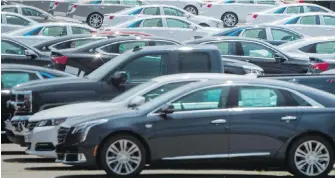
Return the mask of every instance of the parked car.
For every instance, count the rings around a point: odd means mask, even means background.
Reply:
[[[44,24],[39,24],[27,27],[11,32],[6,33],[6,35],[13,36],[46,36],[55,37],[71,35],[88,34],[96,33],[96,30],[86,25],[71,23],[42,23]]]
[[[127,21],[136,19],[137,18],[142,16],[153,15],[153,16],[160,15],[167,15],[180,17],[188,20],[197,24],[201,26],[208,27],[210,27],[223,28],[223,24],[221,20],[210,17],[203,16],[199,15],[195,15],[188,12],[182,9],[180,9],[174,6],[164,5],[145,5],[141,6],[138,6],[114,13],[104,15],[104,19],[102,27],[105,27],[118,25]]]
[[[299,0],[300,3],[308,2],[309,3],[317,4],[321,6],[325,7],[334,11],[335,11],[335,3],[334,1],[324,0]]]
[[[236,36],[252,38],[263,40],[275,46],[283,44],[287,42],[296,40],[308,37],[295,31],[289,29],[282,26],[272,25],[255,25],[253,26],[248,26],[236,27],[229,30],[224,30],[208,35],[211,36]]]
[[[6,140],[6,134],[5,125],[4,121],[10,117],[13,110],[8,108],[7,107],[7,101],[10,100],[10,89],[15,86],[26,82],[36,80],[49,79],[59,77],[66,77],[73,76],[67,73],[55,70],[34,66],[30,65],[14,64],[6,64],[2,63],[1,68],[1,95],[2,99],[1,104],[1,128],[2,144]],[[8,131],[7,135],[12,135]]]
[[[1,63],[3,64],[7,63],[18,64],[25,64],[41,66],[45,66],[50,64],[50,55],[44,53],[30,46],[24,44],[18,41],[13,38],[2,35],[1,40]]]
[[[210,32],[214,32],[219,30],[219,28],[207,27],[203,27],[199,25],[180,17],[172,16],[150,16],[148,17],[139,17],[133,20],[131,20],[113,27],[106,27],[101,30],[105,30],[103,31],[110,30],[135,31],[148,33],[155,36],[159,36],[168,38],[176,40],[183,41],[193,39],[197,37],[207,36]]]
[[[309,3],[294,3],[292,4],[286,4],[269,9],[264,11],[256,12],[252,13],[248,15],[246,24],[260,24],[269,22],[276,21],[299,14],[306,13],[315,12],[334,13],[333,11],[324,7],[317,5]]]
[[[262,68],[265,74],[279,74],[298,73],[317,72],[313,70],[311,70],[319,67],[323,65],[325,61],[319,60],[314,61],[311,63],[308,56],[304,55],[292,57],[283,52],[279,49],[272,45],[266,42],[252,38],[238,37],[213,37],[211,38],[206,38],[190,41],[186,44],[212,44],[217,46],[220,50],[222,56],[232,59],[239,60],[252,63]]]
[[[223,21],[225,27],[233,27],[237,25],[235,24],[241,23],[245,23],[248,15],[250,13],[257,12],[275,7],[275,5],[280,3],[280,2],[276,0],[264,1],[257,1],[253,0],[249,1],[243,0],[238,0],[230,1],[222,0],[224,1],[211,2],[206,5],[200,10],[200,14],[203,15],[220,19]]]
[[[300,33],[310,36],[334,36],[335,24],[335,16],[334,14],[326,13],[304,13],[304,14],[292,16],[281,20],[272,22],[271,24],[282,25],[283,25],[287,28],[297,31]]]
[[[19,5],[9,5],[5,6],[2,6],[1,8],[2,12],[8,12],[17,13],[32,19],[36,21],[41,23],[52,22],[66,22],[77,23],[81,23],[80,21],[73,19],[64,17],[54,16],[44,11],[33,6]]]
[[[239,161],[241,169],[246,164],[259,163],[260,158],[267,163],[274,163],[288,170],[298,177],[325,177],[333,168],[334,161],[333,138],[335,134],[333,128],[333,116],[335,112],[335,96],[323,91],[282,81],[244,78],[229,78],[220,81],[208,81],[192,83],[178,88],[138,107],[120,109],[114,112],[104,112],[63,122],[58,131],[58,143],[56,147],[57,159],[65,164],[87,166],[98,166],[111,176],[134,176],[139,174],[147,164],[154,165],[158,161],[181,161],[188,163],[208,164],[203,160],[218,161]]]
[[[328,37],[316,37],[299,40],[279,46],[279,48],[287,54],[291,56],[298,56],[302,54],[305,55],[309,56],[312,60],[315,59],[321,59],[325,62],[323,66],[319,65],[318,68],[322,67],[324,71],[335,68],[335,36],[330,36],[332,37],[326,36]]]
[[[129,90],[109,101],[101,102],[86,102],[56,107],[38,112],[29,118],[29,132],[26,137],[26,142],[28,146],[26,153],[39,156],[56,158],[55,147],[57,143],[57,134],[59,127],[58,125],[67,120],[74,119],[80,117],[97,113],[108,112],[112,112],[120,108],[131,107],[137,107],[158,97],[163,94],[171,91],[174,89],[192,82],[196,82],[206,80],[224,79],[232,76],[227,74],[209,74],[203,73],[201,74],[177,74],[159,77],[152,79]],[[246,77],[237,75],[236,77]],[[72,111],[76,109],[76,113]]]
[[[79,78],[69,78],[57,79],[40,82],[31,82],[14,87],[11,91],[11,98],[18,98],[14,101],[10,101],[10,107],[17,109],[12,114],[14,117],[7,121],[7,125],[11,123],[15,124],[19,121],[27,121],[31,115],[43,110],[67,104],[79,102],[109,100],[124,92],[132,87],[159,76],[180,73],[223,73],[224,71],[222,64],[221,57],[217,47],[210,45],[205,45],[201,46],[197,45],[178,46],[169,45],[163,46],[136,48],[114,58],[85,77]],[[23,136],[28,129],[24,127],[23,132],[16,133],[17,140],[22,140],[16,144],[25,145]],[[28,105],[21,106],[28,97],[32,102]]]
[[[11,31],[27,26],[38,24],[39,23],[35,21],[25,17],[18,14],[5,12],[1,12],[1,33],[5,33]]]

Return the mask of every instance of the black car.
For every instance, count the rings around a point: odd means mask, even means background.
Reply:
[[[11,113],[13,112],[12,108],[7,108],[7,102],[10,98],[10,89],[16,85],[35,80],[49,79],[59,77],[68,77],[73,76],[73,75],[63,72],[56,70],[34,66],[29,65],[9,64],[2,64],[1,67],[1,108],[2,112],[1,113],[1,125],[2,141],[3,139],[3,135],[6,134],[4,121],[9,118]]]
[[[2,64],[6,63],[19,64],[26,64],[40,66],[45,66],[50,64],[50,54],[41,52],[35,48],[26,45],[16,40],[15,39],[15,38],[2,35],[1,38],[1,62]]]
[[[244,161],[250,165],[260,161],[267,163],[274,163],[287,169],[297,177],[324,177],[333,169],[334,159],[335,129],[334,131],[335,96],[323,91],[304,86],[276,80],[244,78],[227,78],[226,80],[197,82],[185,85],[158,97],[139,107],[130,107],[113,112],[104,112],[75,119],[68,120],[61,124],[58,132],[57,159],[66,164],[76,165],[97,166],[105,170],[108,175],[131,176],[139,174],[146,164],[154,165],[158,161],[183,161],[187,163],[196,162],[204,164],[208,161]]]
[[[56,69],[68,72],[73,74],[80,70],[86,75],[88,74],[113,58],[121,54],[130,49],[134,49],[134,47],[152,46],[169,45],[178,45],[182,43],[176,41],[164,38],[156,37],[145,37],[133,36],[129,37],[117,36],[114,38],[110,38],[103,40],[101,40],[84,45],[77,48],[61,50],[57,50],[51,51],[51,59],[53,64]]]
[[[206,38],[190,41],[186,44],[212,44],[217,46],[220,50],[223,57],[249,62],[255,64],[263,69],[265,74],[280,74],[297,73],[301,73],[314,72],[311,68],[311,64],[317,63],[320,61],[315,61],[311,62],[308,57],[303,56],[300,58],[294,58],[286,54],[278,49],[274,46],[264,41],[251,38],[237,37],[213,37],[209,38]]]

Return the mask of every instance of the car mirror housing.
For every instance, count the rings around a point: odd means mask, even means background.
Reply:
[[[119,71],[115,72],[111,78],[111,80],[112,84],[118,87],[121,85],[125,84],[128,78],[127,73],[128,72],[122,71]]]
[[[276,53],[274,57],[277,63],[282,63],[286,61],[285,55],[284,57],[282,54],[278,53],[277,54]]]
[[[131,100],[128,106],[130,107],[134,107],[139,106],[145,103],[145,97],[141,96],[137,96]]]
[[[25,56],[33,58],[37,57],[37,54],[33,51],[29,49],[24,51]]]
[[[163,116],[164,115],[170,114],[174,112],[174,106],[170,104],[166,104],[161,108],[160,112]]]

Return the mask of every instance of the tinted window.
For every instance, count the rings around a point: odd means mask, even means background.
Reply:
[[[333,16],[323,16],[325,25],[335,25],[335,17]]]
[[[301,38],[301,37],[295,34],[285,30],[277,29],[271,29],[272,35],[273,40],[277,40],[290,41],[296,40]]]
[[[28,8],[22,8],[22,14],[25,16],[42,16],[42,13],[34,9]]]
[[[105,4],[121,4],[120,0],[105,0],[104,3]],[[101,4],[101,1],[100,2]]]
[[[334,42],[330,42],[320,43],[316,44],[316,53],[321,54],[331,54],[335,53],[335,40]]]
[[[72,27],[72,32],[74,35],[79,34],[91,34],[91,31],[88,29],[83,28],[79,27],[73,27],[72,25],[71,29]]]
[[[24,55],[24,51],[27,50],[21,46],[18,45],[14,43],[7,41],[3,41],[2,39],[1,44],[1,53],[4,54],[9,54]]]
[[[94,41],[101,40],[98,38],[96,39],[80,39],[64,42],[61,43],[53,46],[51,47],[57,49],[62,49],[75,48],[86,44]]]
[[[175,111],[184,111],[201,110],[205,110],[216,109],[225,108],[226,106],[229,91],[229,87],[223,87],[225,88],[217,87],[216,88],[212,88],[200,90],[192,93],[172,103],[173,106]]]
[[[20,17],[12,15],[7,15],[9,14],[5,15],[6,17],[7,24],[18,25],[27,26],[31,23],[30,22]]]
[[[143,20],[139,20],[141,21],[137,21],[128,26],[128,28],[133,28],[140,27],[141,24]]]
[[[211,63],[210,62],[210,57],[208,53],[196,52],[192,53],[181,53],[179,56],[179,72],[182,73],[189,73],[196,72],[194,73],[205,72],[210,72]]]
[[[145,8],[143,12],[143,14],[150,15],[160,15],[160,11],[159,7],[148,7],[150,8]]]
[[[243,32],[242,36],[246,37],[255,38],[266,40],[267,39],[266,30],[263,28],[259,29],[247,29]]]
[[[127,72],[128,78],[128,82],[138,82],[147,80],[152,78],[157,77],[163,74],[166,67],[163,60],[163,55],[146,55],[148,56],[143,56],[135,59],[127,63],[122,67],[118,70]]]
[[[218,47],[220,51],[221,55],[234,55],[235,44],[234,42],[230,42],[226,41],[228,42],[216,42],[210,43]]]
[[[244,42],[242,44],[242,48],[244,56],[256,57],[267,58],[274,58],[274,56],[273,52],[268,49],[264,46],[256,43]]]
[[[186,84],[190,83],[192,81],[187,81],[183,82],[180,82],[170,83],[159,87],[143,95],[144,99],[145,97],[146,102],[151,100],[161,95],[174,89]]]
[[[132,42],[126,42],[118,45],[118,53],[123,53],[128,50],[133,49],[138,46],[139,47],[145,46],[149,45],[147,43],[149,42],[143,41],[136,41]]]
[[[281,8],[275,11],[274,13],[277,14],[281,14],[285,12],[286,8],[284,7],[282,8]]]
[[[44,35],[42,36],[63,36],[67,35],[67,30],[65,26],[52,26],[50,27],[45,27],[42,34]]]
[[[255,2],[255,0],[238,0],[235,2],[239,3],[250,4],[254,4]]]
[[[177,9],[168,7],[163,7],[164,13],[165,15],[180,16],[184,16],[184,12],[181,11]]]
[[[3,13],[4,12],[7,12],[18,13],[18,9],[15,7],[9,7],[5,8],[2,8]]]
[[[162,19],[160,18],[156,18],[154,19],[150,19],[144,20],[143,25],[143,27],[163,27]]]
[[[1,74],[1,89],[8,89],[13,87],[19,84],[24,83],[29,81],[38,79],[37,75],[33,73],[22,72],[18,71],[3,71]]]
[[[326,10],[316,6],[307,6],[307,12],[328,12]]]
[[[303,13],[304,11],[304,10],[303,6],[293,6],[291,7],[287,7],[286,13],[290,14],[294,14]]]
[[[258,4],[266,4],[275,5],[276,4],[276,0],[258,0]]]
[[[128,50],[133,49],[137,46],[140,47],[145,46],[149,46],[166,45],[174,45],[174,43],[167,41],[133,41],[129,42],[124,42],[120,44],[114,44],[107,46],[103,48],[101,48],[101,50],[107,53],[123,53]]]
[[[190,28],[189,26],[191,25],[183,21],[176,19],[167,18],[166,20],[167,22],[167,26],[173,28]]]
[[[123,0],[123,3],[129,5],[142,5],[144,4],[140,1],[136,0]]]
[[[319,16],[305,16],[300,19],[300,24],[309,25],[313,25],[320,24],[320,21]]]

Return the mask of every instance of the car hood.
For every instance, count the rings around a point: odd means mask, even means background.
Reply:
[[[201,15],[197,15],[196,18],[198,19],[205,20],[209,20],[214,21],[219,23],[223,23],[222,22],[220,19],[212,18],[214,17],[209,17]]]
[[[90,115],[90,114],[103,112],[105,111],[109,111],[117,109],[118,107],[122,107],[122,105],[120,104],[109,102],[85,102],[83,103],[79,103],[66,105],[53,108],[45,110],[38,112],[29,118],[29,121],[33,122],[36,121],[51,119],[64,118],[72,118],[78,116]]]
[[[83,23],[81,21],[71,18],[68,17],[56,16],[51,17],[55,20],[63,22],[68,22],[79,23]]]

